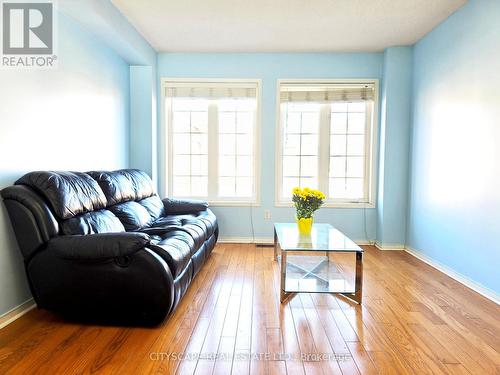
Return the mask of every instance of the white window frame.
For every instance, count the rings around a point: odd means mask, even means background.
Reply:
[[[209,197],[190,197],[188,198],[206,200],[211,206],[227,206],[244,207],[249,206],[256,207],[260,206],[261,200],[260,194],[261,188],[260,178],[261,174],[261,113],[262,79],[194,78],[177,78],[161,77],[161,113],[160,140],[159,144],[160,148],[159,173],[160,180],[159,187],[164,196],[172,196],[171,180],[172,162],[172,139],[171,118],[168,122],[165,115],[173,113],[167,108],[166,93],[166,89],[176,84],[183,83],[196,85],[197,83],[218,85],[217,84],[225,85],[230,84],[235,86],[252,84],[256,85],[256,102],[255,121],[253,150],[254,154],[254,168],[253,172],[254,180],[254,189],[253,196],[249,198],[227,197],[229,198],[214,198],[212,194],[217,182],[208,180],[208,193]],[[214,132],[209,132],[208,147],[210,149],[218,146],[218,131]],[[212,168],[218,169],[218,160],[209,160],[208,170]],[[209,116],[213,115],[213,111],[209,109]],[[214,178],[217,180],[218,175]]]
[[[377,180],[377,164],[378,136],[379,106],[379,79],[278,79],[276,87],[277,92],[276,99],[276,132],[275,155],[275,173],[276,177],[275,192],[275,207],[290,207],[294,205],[291,199],[282,197],[282,175],[283,138],[284,122],[282,118],[281,107],[281,85],[306,84],[314,85],[317,84],[370,84],[374,86],[374,95],[373,106],[371,116],[371,123],[367,128],[365,147],[365,167],[367,170],[365,182],[365,188],[368,193],[368,199],[365,201],[341,199],[329,199],[325,200],[324,207],[338,208],[376,208]],[[319,172],[326,167],[321,161],[325,161],[329,156],[329,145],[330,133],[327,137],[321,134],[326,130],[320,128],[319,132],[320,138],[318,145],[318,166]],[[322,179],[318,173],[320,179],[318,182],[318,188],[327,194],[328,186],[328,177]],[[323,109],[320,113],[320,122],[327,121],[330,123],[330,110],[327,114]],[[324,154],[328,153],[328,155],[320,155],[320,151]],[[319,143],[325,144],[320,148]],[[328,120],[324,119],[324,116],[328,116]],[[368,122],[370,116],[366,116]]]

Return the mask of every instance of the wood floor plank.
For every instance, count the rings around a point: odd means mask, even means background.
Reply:
[[[229,320],[234,321],[235,317],[227,314],[232,303],[234,309],[234,304],[239,301],[232,296],[233,288],[238,288],[238,279],[237,274],[241,265],[242,252],[240,247],[238,246],[232,255],[231,260],[228,266],[227,277],[217,299],[203,345],[200,352],[201,358],[198,362],[195,374],[199,373],[198,366],[202,363],[203,373],[208,370],[210,365],[215,366],[216,361],[211,359],[219,352],[219,347],[222,340],[224,327]],[[204,356],[210,360],[203,360]]]
[[[10,345],[16,345],[15,343],[23,340],[30,336],[35,329],[42,326],[51,321],[58,320],[55,316],[46,311],[35,308],[23,315],[22,319],[18,319],[9,324],[7,327],[1,330],[0,341],[0,350]]]
[[[61,324],[61,328],[55,330],[53,334],[44,341],[44,345],[39,345],[31,350],[29,357],[24,360],[17,361],[6,373],[19,374],[24,373],[28,373],[34,369],[41,369],[55,356],[59,355],[73,342],[77,340],[81,332],[78,326],[70,324]]]
[[[284,361],[269,361],[269,375],[282,375],[286,374],[286,366]]]
[[[61,324],[59,320],[55,317],[49,317],[49,319],[44,319],[43,314],[40,321],[34,323],[31,330],[29,326],[27,331],[23,332],[17,336],[13,336],[11,341],[7,342],[4,346],[0,347],[0,373],[5,373],[13,366],[38,346],[51,336],[58,328],[58,324]],[[6,331],[9,335],[10,326],[8,326],[0,332]],[[17,327],[12,328],[17,332]]]
[[[468,369],[469,372],[473,374],[500,374],[500,370],[499,365],[490,359],[485,353],[471,345],[460,335],[453,329],[446,325],[433,326],[435,327],[430,326],[426,328],[431,331],[434,338],[444,346],[458,358],[461,364]]]
[[[218,349],[213,372],[215,374],[226,375],[230,375],[232,371],[233,360],[234,358],[235,337],[230,337],[226,336],[221,338]]]
[[[280,267],[273,259],[273,249],[247,244],[219,244],[191,284],[184,297],[168,320],[155,328],[111,327],[95,326],[66,322],[47,311],[33,310],[0,331],[0,373],[13,374],[187,374],[301,374],[399,374],[500,375],[500,307],[454,280],[403,252],[382,252],[371,246],[364,247],[364,300],[361,306],[339,296],[316,294],[298,294],[285,303],[280,304]],[[352,278],[353,257],[334,254],[337,270]]]
[[[419,324],[407,324],[413,334],[427,346],[435,358],[439,361],[444,364],[460,364],[459,360],[445,347],[439,343],[425,327]]]
[[[282,357],[284,352],[282,338],[281,329],[277,328],[267,328],[266,330],[267,352],[272,360],[284,360]]]
[[[203,346],[203,345],[210,323],[210,319],[205,317],[200,317],[197,321],[195,326],[190,336],[189,341],[185,348],[185,353],[200,354]],[[189,357],[182,360],[179,364],[177,370],[177,374],[193,374],[196,368],[197,358]]]
[[[255,261],[255,251],[245,251],[246,255],[244,271],[244,275],[241,293],[241,298],[239,314],[236,334],[234,346],[234,356],[232,366],[232,374],[249,374],[250,368],[251,339],[252,331],[252,319],[253,305],[254,283]]]
[[[470,375],[471,373],[461,364],[446,364],[446,367],[451,375]]]
[[[117,327],[90,327],[81,333],[79,340],[75,342],[59,355],[60,360],[55,360],[60,366],[56,373],[65,374],[83,373],[86,367],[92,359],[102,351],[104,351],[109,341],[120,335],[120,333],[125,331]]]
[[[295,327],[300,349],[301,354],[307,358],[311,355],[317,353],[316,348],[314,342],[313,335],[311,331],[304,311],[301,306],[293,306],[291,309]],[[296,301],[299,301],[299,297],[295,295]]]
[[[265,289],[264,274],[265,260],[263,254],[262,248],[255,248],[255,261],[254,286],[253,301],[252,322],[251,345],[251,352],[252,356],[250,362],[250,373],[259,375],[262,374],[268,374],[269,370],[267,361],[262,360],[261,355],[265,354],[267,347],[266,334],[266,310],[265,306],[266,302],[264,294]]]
[[[417,374],[412,371],[408,372],[408,370],[398,365],[398,361],[396,361],[394,357],[391,353],[383,351],[377,351],[373,352],[368,352],[369,356],[375,364],[378,370],[381,375],[390,375],[413,374]]]
[[[370,357],[363,346],[360,342],[348,342],[347,345],[349,349],[351,355],[360,373],[364,375],[374,375],[378,373],[378,372],[372,361]]]
[[[320,362],[305,362],[304,365],[304,367],[306,375],[321,375],[325,374],[323,370]]]
[[[345,372],[341,370],[342,366],[337,360],[337,358],[323,324],[318,314],[313,300],[309,294],[302,294],[300,297],[306,318],[308,322],[313,338],[317,353],[313,353],[311,360],[315,360],[320,362],[321,367],[325,373],[330,374]],[[351,373],[356,374],[357,370],[354,365],[354,369]],[[352,358],[347,359],[352,361]]]

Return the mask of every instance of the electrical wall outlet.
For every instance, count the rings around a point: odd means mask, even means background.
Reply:
[[[266,220],[270,220],[271,218],[271,214],[270,210],[264,210],[264,219]]]

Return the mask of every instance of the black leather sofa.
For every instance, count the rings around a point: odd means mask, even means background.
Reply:
[[[145,172],[128,169],[109,172],[31,172],[20,178],[15,184],[1,191],[21,251],[24,257],[26,271],[32,293],[38,307],[53,311],[71,319],[111,324],[156,325],[173,311],[215,246],[218,235],[217,221],[206,202],[160,199],[156,193],[151,180]]]

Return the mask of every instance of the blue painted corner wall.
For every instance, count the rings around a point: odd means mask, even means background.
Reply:
[[[408,180],[409,143],[411,124],[410,112],[411,104],[412,70],[412,47],[390,47],[384,51],[384,66],[381,99],[380,132],[379,139],[379,167],[377,209],[377,245],[383,248],[395,248],[400,249],[404,247],[406,236],[406,225]]]
[[[500,278],[498,274],[500,263],[500,151],[500,4],[499,0],[471,0],[414,46],[412,129],[411,146],[412,150],[407,245],[414,250],[496,294],[500,294]]]

